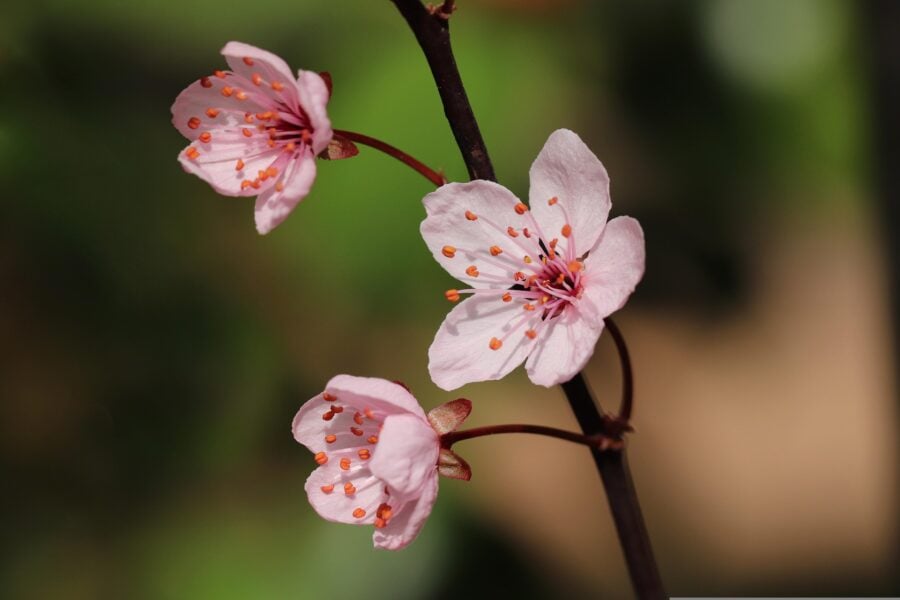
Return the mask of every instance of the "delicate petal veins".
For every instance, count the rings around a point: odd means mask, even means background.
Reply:
[[[376,548],[395,550],[405,547],[415,539],[431,512],[437,496],[438,486],[437,472],[426,482],[419,497],[403,506],[402,510],[382,529],[377,529],[373,535],[373,541]]]
[[[296,111],[298,106],[298,98],[295,79],[290,68],[284,60],[272,53],[245,43],[231,41],[225,45],[221,52],[232,71],[249,82],[254,81],[254,75],[261,77],[260,85],[254,86],[254,91],[261,93],[270,98],[283,100],[292,111]]]
[[[549,237],[555,237],[568,222],[571,227],[575,243],[575,256],[581,256],[592,248],[601,235],[611,207],[609,191],[609,179],[606,170],[600,161],[574,132],[563,128],[552,133],[531,168],[529,202],[535,217]],[[547,203],[552,198],[558,198],[558,203],[552,206]]]
[[[282,175],[280,179],[258,196],[255,209],[255,220],[257,229],[260,234],[267,234],[286,219],[300,201],[308,195],[316,176],[316,165],[314,156],[307,150],[297,150],[297,156],[287,162]]]
[[[596,323],[616,311],[624,305],[643,275],[645,266],[645,248],[643,232],[638,221],[630,217],[622,216],[611,220],[607,225],[600,241],[591,253],[588,264],[584,294],[579,304],[586,304],[591,307],[586,313],[590,313],[590,318]]]
[[[320,75],[312,71],[298,70],[297,88],[300,105],[306,113],[313,128],[312,141],[313,152],[317,155],[327,147],[333,136],[331,124],[326,111],[326,106],[330,96],[327,85]]]
[[[508,189],[493,182],[479,180],[466,183],[450,183],[427,195],[423,200],[427,215],[420,228],[421,234],[436,260],[454,277],[476,288],[508,288],[516,271],[525,270],[523,256],[529,251],[520,247],[520,242],[507,233],[509,226],[517,232],[530,225],[530,220],[515,209],[521,203]]]
[[[374,456],[368,465],[373,474],[389,486],[392,494],[402,502],[418,496],[426,483],[435,476],[440,445],[437,434],[427,422],[412,414],[401,414],[387,417],[379,435],[379,442]]]
[[[569,380],[577,373],[582,370],[592,355],[598,339],[604,327],[601,320],[599,325],[590,323],[573,307],[566,310],[561,316],[549,320],[546,332],[526,361],[526,367],[530,380],[535,384],[550,387]]]
[[[429,369],[433,382],[444,390],[453,390],[469,382],[501,379],[521,363],[536,343],[524,333],[540,321],[539,311],[527,311],[523,309],[523,302],[516,300],[506,303],[495,296],[476,296],[464,300],[448,314],[441,326],[429,350]]]

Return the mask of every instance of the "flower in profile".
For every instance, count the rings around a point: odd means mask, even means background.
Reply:
[[[440,435],[453,430],[468,416],[471,406],[468,400],[456,400],[435,408],[427,416],[411,393],[403,385],[382,379],[338,375],[330,380],[323,392],[305,403],[295,416],[292,428],[295,439],[312,451],[319,466],[308,478],[305,488],[310,502],[319,515],[330,521],[359,525],[374,525],[373,541],[376,548],[400,549],[412,542],[422,528],[436,500],[439,474],[468,480],[469,466],[450,450],[441,448]]]
[[[608,174],[600,161],[573,131],[561,130],[553,132],[530,169],[529,206],[524,205],[509,189],[489,181],[447,184],[423,198],[427,215],[421,226],[422,235],[437,261],[452,275],[471,287],[446,291],[447,300],[458,302],[462,294],[472,294],[447,314],[429,350],[429,370],[434,383],[449,391],[470,382],[501,379],[524,361],[532,383],[549,386],[569,380],[587,364],[604,326],[603,319],[622,307],[643,275],[645,258],[643,231],[636,219],[621,216],[606,222],[611,206]]]
[[[202,77],[179,94],[172,107],[173,125],[192,142],[179,154],[179,160],[186,171],[206,181],[219,193],[230,196],[257,196],[255,211],[256,227],[261,234],[267,233],[281,223],[310,190],[316,175],[315,157],[329,146],[333,133],[325,108],[330,96],[329,84],[318,73],[300,70],[295,78],[287,64],[274,54],[243,43],[230,42],[221,50],[231,70],[216,70],[212,75]]]

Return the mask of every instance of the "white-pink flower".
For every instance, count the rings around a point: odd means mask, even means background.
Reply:
[[[308,478],[305,488],[310,502],[319,515],[330,521],[360,525],[374,525],[374,547],[399,550],[412,542],[430,514],[437,495],[439,474],[468,480],[468,465],[451,451],[440,447],[440,435],[456,428],[469,414],[472,405],[466,400],[457,400],[438,407],[426,415],[412,394],[400,384],[381,379],[338,375],[329,381],[324,392],[306,402],[295,416],[292,427],[295,439],[312,451],[319,466]]]
[[[231,70],[217,70],[210,76],[201,78],[180,93],[172,107],[173,125],[192,142],[178,157],[186,172],[195,174],[207,182],[219,193],[230,196],[256,196],[255,220],[258,231],[264,235],[281,223],[310,190],[316,175],[315,157],[327,147],[332,138],[332,128],[325,109],[331,92],[324,79],[316,72],[299,70],[296,79],[284,60],[271,53],[240,42],[230,42],[221,50]]]
[[[472,287],[446,291],[447,299],[458,302],[461,294],[472,294],[448,314],[429,349],[429,370],[434,383],[448,391],[470,382],[501,379],[525,360],[527,373],[534,384],[551,386],[571,379],[588,362],[604,326],[603,319],[623,306],[644,273],[645,254],[643,232],[636,219],[621,216],[606,222],[611,206],[608,175],[603,165],[575,133],[560,129],[551,135],[530,169],[529,206],[524,205],[509,189],[489,181],[447,184],[423,198],[427,215],[421,226],[421,233],[437,261],[453,276]]]

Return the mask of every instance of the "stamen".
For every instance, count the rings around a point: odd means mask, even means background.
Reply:
[[[329,485],[324,485],[320,488],[323,493],[328,494],[332,493],[334,489],[334,484],[327,484]]]
[[[478,219],[477,215],[468,210],[465,213],[465,215],[466,219],[470,221],[474,221]]]
[[[504,293],[502,297],[501,297],[504,302],[509,302],[512,300],[512,296],[509,292],[505,292],[507,293]]]
[[[501,254],[502,253],[502,249],[498,246],[495,245],[490,247],[490,252],[492,256],[497,256]]]
[[[350,431],[357,437],[361,437],[364,433],[362,429],[355,427],[350,427]]]
[[[335,442],[337,438],[337,436],[333,434],[329,434],[324,437],[326,443],[330,444]]]
[[[323,400],[330,402],[337,400],[337,398],[335,395],[331,394],[328,392],[324,392],[322,396]]]
[[[555,205],[558,201],[558,198],[554,196],[548,200],[548,205],[551,206]]]
[[[187,124],[190,129],[196,129],[200,127],[201,123],[200,119],[197,117],[192,117],[188,120]]]
[[[524,273],[520,271],[517,271],[514,275],[514,280],[517,281],[523,281],[527,278],[526,277]]]
[[[257,86],[260,86],[262,79],[261,75],[258,73],[253,73],[251,79],[253,84]]]
[[[278,192],[282,192],[283,191],[285,186],[283,182],[279,181],[280,182],[277,182],[275,186],[275,190]]]
[[[502,341],[496,337],[492,337],[489,343],[489,346],[491,350],[499,350],[502,346]]]
[[[335,414],[333,411],[334,410],[330,410],[323,414],[322,419],[325,421],[330,421],[334,418]]]
[[[233,88],[229,86],[226,86],[221,89],[221,94],[226,97],[230,97],[233,93],[234,92]]]
[[[236,171],[240,171],[244,169],[244,163],[242,159],[238,159],[236,163],[235,168]]]
[[[451,302],[455,302],[459,301],[460,297],[458,290],[454,289],[450,289],[445,292],[445,298]]]
[[[531,264],[533,261],[531,257],[527,255],[523,257],[523,259],[526,264]]]
[[[367,449],[361,449],[358,451],[358,455],[361,460],[368,460],[371,456],[371,452]]]
[[[384,528],[387,524],[385,520],[377,516],[374,522],[374,525],[376,529]]]
[[[526,330],[525,334],[529,339],[533,339],[537,336],[537,332],[533,329],[528,329],[530,330]]]
[[[236,99],[242,101],[246,100],[248,96],[247,95],[245,91],[239,90],[235,95]]]
[[[355,518],[359,519],[365,517],[366,513],[365,509],[360,508],[356,508],[351,515]]]
[[[515,205],[514,209],[517,214],[521,215],[526,214],[524,213],[528,211],[528,207],[523,203],[520,202]]]
[[[527,227],[526,227],[524,228],[523,229],[523,233],[526,238],[530,238],[531,237],[531,233],[529,231]]]
[[[220,112],[220,110],[215,108],[209,107],[211,108],[207,108],[205,112],[207,116],[211,119],[215,119],[218,115]]]
[[[253,125],[253,122],[255,118],[252,113],[244,113],[244,122],[248,125]]]
[[[201,134],[200,133],[199,140],[204,143],[209,143],[211,140],[211,135],[209,132],[205,132]]]
[[[519,233],[511,226],[510,225],[507,229],[508,236],[513,237],[513,238],[518,237]]]
[[[185,152],[186,156],[191,160],[195,160],[199,155],[200,154],[198,150],[194,147],[192,146],[188,148],[187,148]]]
[[[248,179],[246,179],[241,182],[241,189],[242,191],[252,186],[252,182]]]
[[[246,137],[250,138],[253,134],[251,130],[247,128],[242,128],[242,134]]]
[[[453,258],[456,253],[456,248],[449,245],[445,245],[442,249],[442,253],[445,257],[449,258]]]
[[[319,452],[315,454],[314,458],[316,463],[320,465],[324,465],[328,462],[328,458],[325,452]]]
[[[283,90],[284,86],[281,82],[277,81],[273,81],[271,84],[271,88],[276,91],[279,92]]]
[[[577,273],[583,268],[583,264],[577,260],[570,261],[567,266],[569,270],[573,273]]]
[[[568,238],[571,235],[572,231],[571,225],[567,223],[562,227],[561,232],[561,233],[564,237]]]
[[[345,495],[350,496],[354,495],[356,492],[356,488],[352,483],[348,482],[344,484],[344,491]]]
[[[224,71],[220,70],[214,70],[214,75],[218,78],[224,79],[226,77],[226,73]]]
[[[373,435],[366,439],[369,444],[377,444],[378,440],[378,437],[374,435]]]
[[[340,461],[339,465],[342,470],[346,471],[350,469],[351,464],[351,460],[348,458],[342,458]]]
[[[252,58],[248,57],[243,57],[243,62],[248,66],[253,66],[254,64],[254,62]]]
[[[368,407],[363,410],[363,414],[369,419],[374,419],[374,414],[372,410]]]
[[[465,271],[465,273],[471,277],[476,278],[479,276],[479,272],[476,266],[474,265],[470,265]]]
[[[523,309],[527,311],[534,311],[536,307],[534,305],[530,303],[527,303],[523,305]]]
[[[362,415],[360,412],[356,412],[354,415],[353,419],[356,424],[361,425],[364,423]]]
[[[334,413],[338,414],[343,412],[345,407],[336,405],[331,408],[331,409]]]
[[[202,77],[200,80],[201,86],[205,88],[209,88],[213,85],[209,78],[210,77]]]

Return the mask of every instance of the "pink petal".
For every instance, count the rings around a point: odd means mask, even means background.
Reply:
[[[585,304],[583,312],[596,323],[621,308],[634,290],[643,275],[645,267],[645,248],[643,232],[638,221],[630,217],[622,216],[609,221],[599,242],[586,261],[584,294],[579,303],[579,309]]]
[[[285,61],[276,55],[248,44],[233,41],[228,43],[221,51],[232,71],[247,81],[252,82],[254,74],[259,74],[263,80],[262,85],[252,87],[273,100],[284,102],[291,111],[296,113],[298,106],[298,96],[296,88],[296,81],[290,68]],[[271,85],[276,82],[284,86],[279,90],[274,90]]]
[[[328,462],[314,470],[306,481],[305,488],[310,503],[319,515],[329,521],[352,524],[373,524],[378,506],[389,498],[384,489],[384,484],[373,476],[367,465],[359,464],[357,454],[349,449],[328,454]],[[351,468],[347,470],[341,469],[340,462],[344,458],[353,461]],[[352,493],[348,494],[344,486],[348,483],[353,486]],[[357,509],[363,509],[364,515],[354,514]]]
[[[456,430],[470,414],[472,409],[472,403],[469,399],[460,398],[440,405],[431,410],[427,415],[428,421],[437,434],[440,435]]]
[[[448,314],[437,333],[429,351],[429,371],[435,384],[445,390],[453,390],[469,382],[501,379],[521,363],[536,344],[525,335],[525,331],[536,326],[540,321],[540,311],[525,312],[520,301],[505,303],[497,296],[476,296],[463,301]],[[491,338],[496,338],[503,343],[497,350],[491,349]]]
[[[314,157],[310,152],[308,148],[304,146],[297,150],[294,156],[287,164],[281,176],[265,190],[257,198],[255,209],[255,220],[257,229],[260,234],[267,234],[284,221],[302,199],[309,193],[316,176],[316,166]],[[280,192],[277,186],[278,181],[284,186]]]
[[[325,389],[337,397],[337,401],[357,406],[367,406],[373,409],[376,413],[386,415],[408,413],[418,416],[424,421],[426,416],[423,410],[414,396],[403,386],[387,380],[379,378],[360,377],[347,375],[337,375],[328,382]]]
[[[387,526],[381,529],[377,529],[373,535],[373,541],[376,548],[395,550],[403,548],[412,542],[420,531],[431,512],[437,496],[438,486],[438,478],[436,472],[434,476],[428,479],[422,489],[419,497],[403,506],[402,510],[388,522]]]
[[[523,268],[522,258],[527,252],[506,231],[509,226],[518,231],[530,225],[530,219],[517,213],[515,208],[520,202],[510,191],[496,183],[478,180],[466,183],[450,183],[429,194],[423,200],[428,215],[419,228],[423,238],[437,261],[454,277],[477,288],[508,288],[515,272]],[[465,272],[472,264],[478,268],[479,276],[473,277]],[[491,249],[494,245],[502,251],[498,256],[492,256]]]
[[[389,415],[385,420],[379,436],[379,441],[374,455],[369,464],[372,473],[390,487],[392,498],[397,498],[401,502],[409,501],[419,496],[424,485],[435,477],[440,446],[437,434],[424,419],[412,414]]]
[[[592,248],[602,233],[611,205],[609,190],[609,178],[604,167],[600,161],[574,132],[562,128],[552,133],[531,167],[529,205],[547,238],[559,236],[567,222],[571,227],[577,256],[581,256]],[[558,203],[553,206],[548,206],[548,201],[556,196]]]
[[[552,318],[546,328],[540,331],[537,338],[537,345],[526,361],[526,367],[530,380],[535,384],[550,387],[569,380],[577,373],[582,370],[592,355],[598,339],[603,329],[603,323],[595,324],[588,320],[573,307],[567,307],[560,317]]]
[[[297,85],[297,91],[300,105],[308,116],[313,129],[312,138],[312,144],[313,150],[316,155],[326,149],[333,136],[331,124],[327,114],[326,108],[330,95],[327,84],[320,75],[312,71],[298,70]]]

